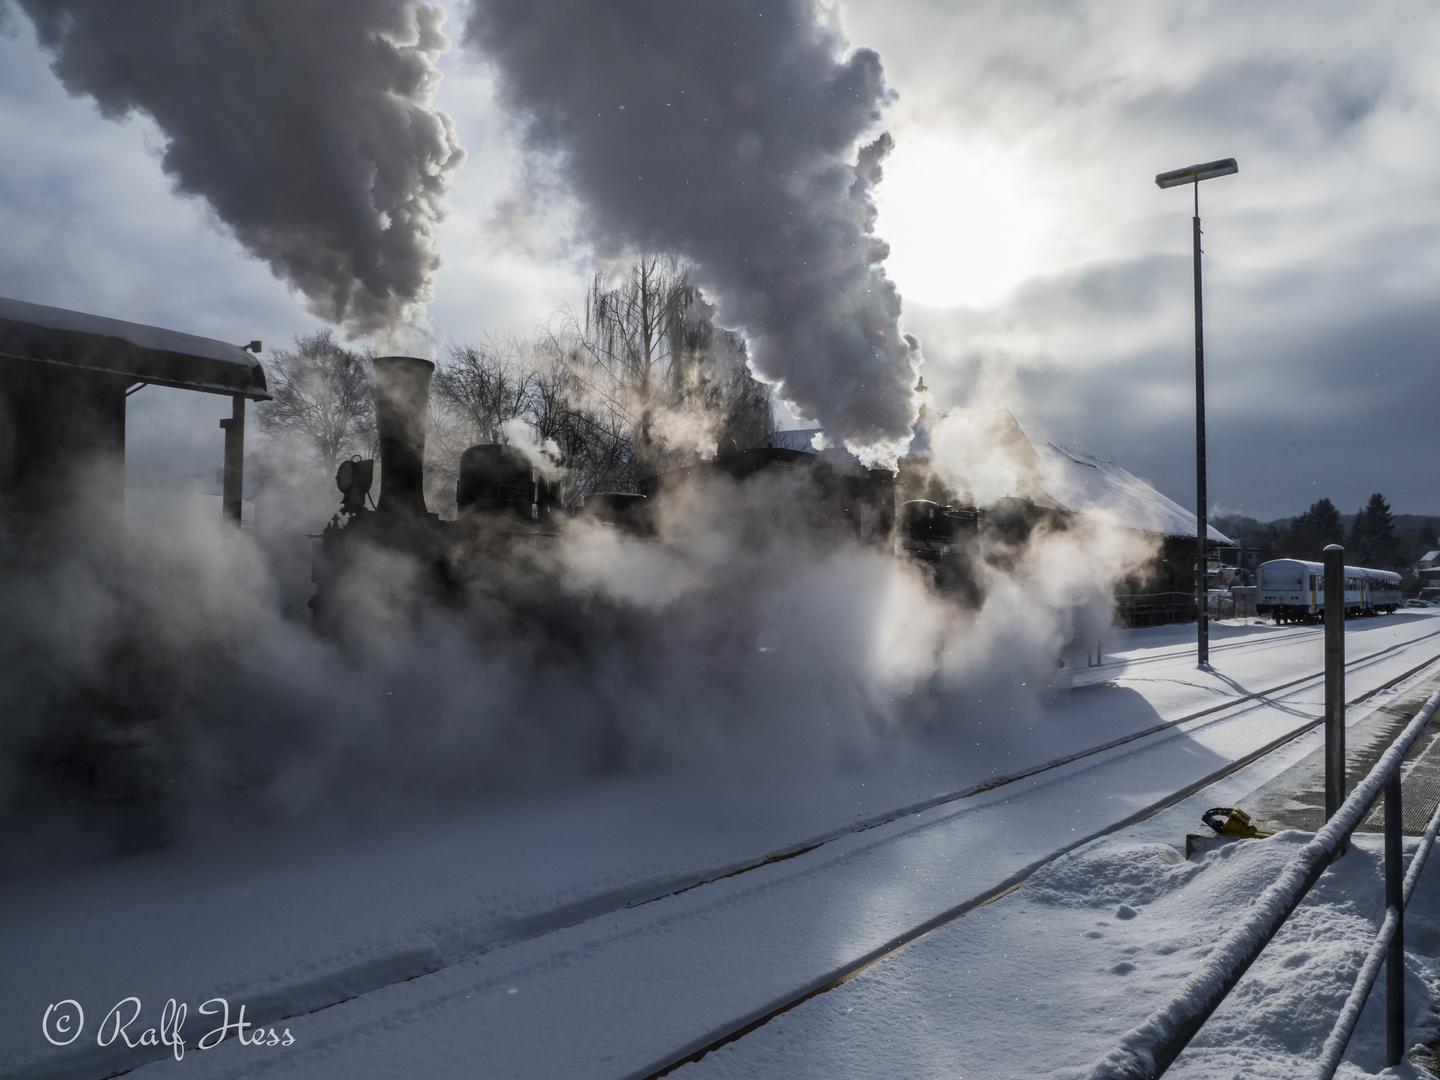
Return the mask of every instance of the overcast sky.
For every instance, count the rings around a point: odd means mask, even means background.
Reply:
[[[902,328],[920,337],[935,406],[1007,405],[1030,434],[1113,459],[1188,507],[1194,502],[1194,392],[1189,189],[1157,190],[1155,173],[1219,157],[1237,157],[1241,173],[1202,184],[1211,509],[1267,518],[1296,514],[1323,495],[1350,512],[1381,490],[1397,512],[1440,513],[1437,371],[1440,331],[1440,14],[1428,3],[957,3],[952,0],[855,0],[836,8],[851,46],[876,49],[895,97],[883,120],[895,143],[878,190],[877,232],[892,246],[886,269],[903,296]],[[272,347],[323,325],[201,198],[175,194],[161,163],[168,138],[149,117],[106,120],[90,97],[67,95],[24,12],[10,6],[0,55],[0,295]],[[434,100],[468,156],[451,176],[428,315],[437,345],[532,329],[565,305],[578,306],[594,259],[581,227],[587,209],[524,151],[516,119],[500,105],[486,56],[463,39],[467,9],[455,4],[444,29],[455,44],[436,61],[444,76]],[[218,464],[222,402],[149,388],[131,401],[134,454]]]

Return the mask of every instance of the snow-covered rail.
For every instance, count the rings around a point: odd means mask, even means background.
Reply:
[[[848,824],[751,861],[689,879],[647,897],[631,901],[627,906],[634,907],[808,853],[842,836],[862,832],[1015,783],[1116,748],[1167,732],[1201,719],[1232,711],[1243,705],[1323,679],[1323,670],[1235,697],[1220,704],[1185,714],[1110,740],[956,790],[897,807]],[[1384,683],[1347,701],[1347,707],[1361,704],[1439,661],[1440,655],[1431,656]],[[1420,639],[1391,646],[1346,662],[1347,671],[1359,670],[1429,638],[1440,636],[1440,631]],[[1319,719],[1297,728],[1267,749],[1266,753],[1321,724]]]
[[[1348,841],[1440,707],[1440,693],[1435,692],[1336,813],[1254,903],[1249,915],[1219,942],[1202,967],[1177,992],[1172,999],[1123,1037],[1119,1045],[1090,1071],[1090,1080],[1153,1080],[1164,1073],[1234,987]],[[1380,964],[1380,957],[1400,923],[1400,911],[1392,909],[1356,989],[1335,1032],[1326,1044],[1321,1075],[1328,1079],[1338,1062]],[[1416,877],[1429,847],[1417,853],[1411,877]],[[1433,841],[1433,822],[1426,835]]]
[[[411,955],[382,950],[386,965],[361,968],[350,954],[325,967],[225,972],[231,984],[244,987],[253,1023],[289,1023],[300,1040],[283,1059],[293,1073],[368,1076],[400,1074],[416,1047],[462,1045],[491,1077],[586,1076],[616,1080],[662,1074],[816,996],[927,932],[995,899],[1067,851],[1146,819],[1293,740],[1314,725],[1317,674],[1302,675],[1313,660],[1305,642],[1287,665],[1263,661],[1196,678],[1190,665],[1171,684],[1141,680],[1181,691],[1146,701],[1146,733],[1137,732],[1133,712],[1105,718],[1112,740],[1087,747],[1101,705],[1140,697],[1131,690],[1079,691],[1055,707],[1075,710],[1049,726],[1069,752],[1000,777],[971,770],[972,787],[918,803],[890,794],[869,802],[863,820],[828,828],[840,815],[814,816],[808,829],[772,830],[765,858],[744,858],[762,844],[719,846],[660,877],[605,880],[605,888],[556,906],[491,908],[462,922],[421,924],[401,942]],[[1435,661],[1415,665],[1433,636],[1416,620],[1402,649],[1373,649],[1352,664],[1357,689],[1376,693]],[[138,1065],[146,1053],[137,1047],[119,1064]],[[103,1076],[106,1070],[85,1068],[76,1076]],[[1267,677],[1280,685],[1248,692]]]
[[[1436,805],[1400,887],[1398,897],[1387,897],[1387,913],[1355,984],[1323,1049],[1317,1075],[1319,1080],[1332,1080],[1357,1024],[1382,962],[1388,957],[1395,961],[1395,968],[1387,977],[1387,1017],[1390,1064],[1396,1065],[1404,1051],[1403,1026],[1403,915],[1440,830],[1440,804]],[[1386,853],[1387,892],[1392,890],[1399,861],[1399,785],[1397,772],[1387,786]],[[1392,785],[1394,805],[1390,801]]]
[[[1048,853],[999,882],[989,891],[941,913],[892,938],[854,961],[843,969],[796,990],[792,995],[749,1017],[728,1031],[700,1045],[685,1048],[656,1068],[632,1074],[628,1080],[658,1080],[685,1064],[698,1061],[713,1051],[735,1041],[811,999],[843,984],[870,967],[937,929],[1014,891],[1038,870],[1063,856],[1100,838],[1129,828],[1175,805],[1263,758],[1323,723],[1323,717],[1307,721],[1209,774],[1187,784],[1160,799],[1125,817]],[[1419,715],[1396,741],[1402,759],[1440,702],[1440,691],[1425,706],[1423,721]],[[1349,705],[1357,704],[1379,694],[1440,661],[1440,656],[1430,658],[1350,701]],[[1205,710],[1116,742],[1123,743],[1220,710]],[[1092,1080],[1101,1080],[1160,1075],[1156,1073],[1092,1073]],[[1345,833],[1345,838],[1364,817],[1375,797],[1372,793]],[[1065,763],[1058,761],[1030,771],[1027,776]],[[1308,676],[1284,685],[1289,687],[1316,677]],[[1374,659],[1373,655],[1353,661],[1357,665]],[[1273,688],[1248,697],[1263,696],[1276,692]],[[1076,756],[1100,753],[1106,745]],[[1210,1007],[1205,1016],[1224,998],[1223,992]],[[1226,704],[1226,709],[1242,703],[1247,698]],[[1356,791],[1360,792],[1369,782],[1368,778]],[[892,820],[903,815],[897,814],[885,820]]]

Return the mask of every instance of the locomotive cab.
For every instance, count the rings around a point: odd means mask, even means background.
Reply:
[[[456,490],[456,504],[461,517],[477,515],[498,515],[510,521],[536,522],[541,518],[541,505],[548,505],[548,486],[523,451],[512,445],[493,443],[472,446],[461,455]]]

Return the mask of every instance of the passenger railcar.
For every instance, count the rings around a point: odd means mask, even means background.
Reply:
[[[1403,605],[1400,574],[1394,572],[1370,569],[1365,571],[1367,578],[1367,600],[1369,613],[1392,613]]]
[[[1272,616],[1277,624],[1284,622],[1314,621],[1322,617],[1326,608],[1323,563],[1281,558],[1261,564],[1257,571],[1256,609],[1258,614]],[[1392,572],[1362,567],[1344,566],[1343,605],[1346,617],[1394,612],[1402,603],[1400,575]]]

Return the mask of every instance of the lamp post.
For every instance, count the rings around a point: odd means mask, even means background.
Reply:
[[[1156,185],[1163,189],[1190,183],[1194,188],[1193,244],[1195,334],[1197,519],[1196,584],[1198,656],[1198,666],[1207,666],[1209,650],[1207,568],[1206,545],[1208,538],[1206,471],[1201,256],[1201,228],[1198,207],[1198,185],[1200,181],[1238,173],[1238,166],[1234,158],[1209,162],[1159,174],[1155,178]]]

